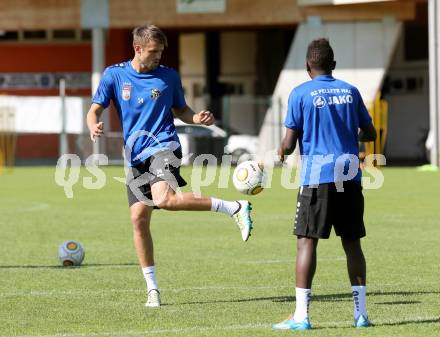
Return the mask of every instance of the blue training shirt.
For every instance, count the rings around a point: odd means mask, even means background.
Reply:
[[[104,72],[97,90],[91,102],[101,105],[106,109],[112,100],[115,106],[122,126],[126,158],[129,165],[133,166],[145,160],[161,149],[169,148],[173,150],[180,149],[180,144],[174,124],[171,107],[180,109],[186,106],[180,77],[176,71],[161,65],[150,72],[139,73],[131,66],[131,60],[107,67]]]
[[[287,115],[285,121],[285,127],[298,131],[300,151],[302,158],[301,185],[313,185],[351,180],[361,181],[361,174],[358,158],[359,149],[358,144],[358,127],[366,128],[372,122],[361,96],[357,88],[343,81],[336,79],[330,75],[321,75],[293,89],[289,97]]]

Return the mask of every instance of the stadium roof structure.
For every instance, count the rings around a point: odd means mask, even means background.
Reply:
[[[156,1],[134,0],[130,1],[108,0],[95,1],[91,0],[1,0],[0,5],[0,22],[2,22],[2,30],[33,29],[68,29],[81,28],[82,15],[91,13],[89,8],[98,8],[93,14],[102,19],[103,14],[109,16],[100,21],[112,28],[128,28],[150,22],[164,28],[194,28],[280,26],[296,24],[303,22],[310,16],[320,16],[325,21],[375,20],[387,16],[393,16],[400,20],[414,19],[416,3],[421,0],[362,0],[358,1],[348,0],[229,0],[194,0],[190,2],[183,0],[166,0]],[[104,12],[101,8],[108,8]]]

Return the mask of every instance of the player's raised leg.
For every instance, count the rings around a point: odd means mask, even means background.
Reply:
[[[151,187],[154,204],[162,209],[173,211],[185,210],[192,211],[210,211],[223,213],[233,218],[240,230],[243,241],[247,241],[251,233],[253,226],[251,215],[251,205],[247,200],[232,201],[228,201],[210,197],[196,196],[192,192],[176,193],[175,191],[167,181],[156,181]]]
[[[347,267],[351,285],[354,304],[354,315],[355,327],[360,328],[367,327],[371,325],[368,319],[368,316],[366,308],[366,264],[363,252],[361,246],[360,239],[353,240],[341,238],[341,240],[347,259]]]
[[[152,236],[150,230],[150,222],[153,208],[140,202],[135,202],[130,208],[131,220],[133,227],[133,238],[136,252],[147,286],[147,301],[145,305],[149,307],[160,307],[160,295],[155,273],[154,253]]]

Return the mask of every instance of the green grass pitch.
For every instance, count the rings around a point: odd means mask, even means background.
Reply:
[[[223,215],[206,212],[154,212],[152,229],[155,242],[156,262],[164,306],[158,309],[148,309],[143,306],[146,298],[144,281],[134,251],[124,185],[111,178],[123,175],[122,167],[106,167],[107,185],[101,190],[86,190],[80,183],[74,186],[74,199],[66,199],[62,188],[54,184],[54,167],[16,168],[13,173],[0,175],[0,337],[24,336],[28,337],[183,336],[291,336],[293,332],[271,331],[271,324],[284,319],[294,308],[294,276],[295,238],[291,235],[292,219],[295,211],[296,191],[280,188],[280,169],[276,170],[272,188],[253,198],[255,228],[249,241],[244,244],[232,220]],[[321,241],[318,250],[318,264],[310,313],[314,330],[305,333],[310,336],[440,336],[440,173],[418,172],[413,168],[384,168],[385,182],[380,190],[365,190],[367,236],[363,241],[368,271],[368,294],[367,305],[374,327],[363,330],[352,329],[353,308],[343,251],[336,237]],[[69,269],[58,267],[57,250],[59,243],[74,238],[85,246],[86,254],[83,266]],[[202,191],[230,200],[244,197],[232,188],[220,190],[214,185]],[[183,169],[183,175],[190,182],[190,169]],[[80,177],[91,176],[84,169]]]

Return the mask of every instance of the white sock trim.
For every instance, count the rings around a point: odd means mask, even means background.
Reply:
[[[216,212],[218,212],[221,205],[221,200],[213,197],[211,197],[211,211]]]
[[[362,315],[366,318],[369,316],[367,316],[366,303],[366,286],[352,286],[352,293],[354,305],[354,319],[357,320],[361,314]]]
[[[219,212],[232,216],[238,209],[240,207],[237,201],[226,201],[224,200],[211,197],[211,211],[215,212]]]
[[[294,320],[299,322],[303,321],[309,317],[309,308],[311,297],[311,289],[300,288],[296,288],[296,307],[294,315]]]
[[[155,274],[155,266],[148,266],[142,268],[142,272],[147,285],[147,291],[149,292],[150,290],[157,289],[158,291],[158,286]]]

